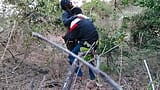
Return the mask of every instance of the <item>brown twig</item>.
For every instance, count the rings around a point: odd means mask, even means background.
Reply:
[[[40,82],[40,86],[38,90],[42,90],[42,87],[45,86],[44,83],[46,79],[46,75],[44,75],[42,81]]]
[[[122,67],[123,59],[122,61],[123,57],[123,50],[122,52],[123,48],[121,46],[121,53],[120,62],[119,66],[120,65],[119,78],[119,84],[121,84],[122,71]]]
[[[14,24],[10,33],[10,35],[8,39],[7,44],[1,57],[1,61],[0,62],[2,61],[4,57],[7,50],[9,44],[14,30],[15,30],[16,22],[15,20],[14,23]]]
[[[103,53],[102,53],[99,55],[100,57],[110,52],[116,48],[120,47],[118,46],[120,45],[117,45],[111,48],[107,51]]]
[[[7,51],[11,54],[12,58],[15,58],[14,54],[12,53],[10,49],[7,48]],[[5,43],[0,42],[1,45],[6,48],[7,47],[3,44]]]

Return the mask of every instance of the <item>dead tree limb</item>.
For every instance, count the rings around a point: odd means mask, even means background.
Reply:
[[[6,53],[8,47],[13,34],[13,32],[15,29],[16,25],[16,21],[14,21],[14,24],[11,30],[10,35],[8,39],[7,44],[1,57],[1,63],[2,61],[3,60]]]
[[[73,53],[67,49],[49,40],[45,37],[37,33],[33,32],[32,31],[32,35],[41,39],[45,41],[50,44],[51,44],[51,46],[55,47],[56,46],[58,48],[71,55],[87,66],[92,69],[95,73],[99,74],[104,80],[104,81],[108,83],[116,90],[122,90],[121,86],[118,84],[105,73],[103,72],[99,69],[93,66],[87,62],[83,59]]]
[[[152,86],[152,90],[155,90],[155,88],[151,75],[148,65],[146,61],[147,60],[144,60],[145,66],[147,70],[147,72],[149,76],[150,82]]]
[[[73,82],[73,76],[76,69],[77,60],[76,58],[69,70],[67,74],[67,78],[66,78],[64,83],[63,88],[62,90],[70,90],[72,82]]]
[[[105,52],[102,53],[98,56],[100,57],[106,54],[119,47],[119,45],[117,45],[111,48]]]
[[[14,54],[12,53],[10,49],[7,48],[7,51],[11,54],[12,58],[15,58]],[[5,43],[0,42],[1,45],[5,48],[7,47],[3,44]]]

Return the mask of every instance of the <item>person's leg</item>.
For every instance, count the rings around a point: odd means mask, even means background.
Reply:
[[[91,68],[89,68],[89,71],[90,79],[93,80],[95,79],[95,75]],[[90,62],[91,65],[94,65],[93,62]]]
[[[74,47],[76,48],[73,48],[72,52],[77,55],[78,55],[79,50],[80,52],[80,47],[82,47],[78,44]],[[71,66],[74,61],[75,57],[74,57],[71,55],[69,55],[68,59],[69,57],[69,64],[70,62]],[[82,77],[83,73],[82,72],[80,67],[80,70],[77,66],[76,73],[78,72],[78,76],[81,77]]]

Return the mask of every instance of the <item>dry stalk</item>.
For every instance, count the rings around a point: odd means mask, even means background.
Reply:
[[[76,67],[77,62],[78,60],[76,58],[69,70],[67,74],[67,78],[66,78],[64,83],[63,88],[62,90],[70,90],[72,82],[73,82],[73,78]]]
[[[16,25],[16,21],[14,21],[14,24],[10,33],[10,36],[9,36],[7,44],[1,57],[1,61],[0,62],[2,62],[2,60],[3,60],[8,47],[12,36],[13,32],[15,29]]]
[[[99,68],[100,66],[100,56],[96,56],[97,63],[96,61],[97,65],[96,63],[96,68]]]
[[[20,66],[27,57],[29,53],[28,48],[28,46],[25,51],[24,56],[21,62],[12,69],[12,73],[14,73],[16,69]]]
[[[102,51],[102,53],[98,56],[96,56],[97,63],[96,61],[97,64],[96,65],[97,68],[101,67],[100,66],[100,56],[104,54],[105,51],[107,46],[105,44],[105,46]]]
[[[29,86],[29,90],[34,90],[34,80],[33,78],[30,82]]]
[[[151,74],[148,67],[146,60],[144,60],[145,66],[147,70],[148,76],[149,76],[150,82],[152,86],[152,90],[155,90],[155,87],[152,79]]]
[[[45,86],[44,83],[46,79],[46,75],[43,75],[43,78],[41,82],[40,81],[40,86],[38,90],[42,90],[42,87]]]
[[[116,48],[120,46],[118,45],[117,45],[113,47],[106,51],[107,52],[102,53],[99,55],[100,57],[110,52]]]
[[[127,87],[127,90],[131,90],[130,88],[130,84],[129,86],[127,82],[124,78],[123,80]]]
[[[140,41],[139,39],[140,46],[141,48],[143,39],[143,33],[139,33],[139,37]]]
[[[14,58],[15,58],[14,54],[10,51],[12,50],[6,49],[11,55],[13,59]],[[5,46],[1,41],[0,43],[5,49],[6,47]]]
[[[121,46],[121,56],[120,61],[120,65],[119,78],[119,85],[121,83],[122,71],[122,66],[123,60],[122,62],[123,56],[123,48]]]

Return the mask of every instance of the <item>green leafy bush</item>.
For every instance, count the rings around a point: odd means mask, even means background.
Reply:
[[[84,4],[83,8],[85,13],[86,13],[86,15],[91,17],[95,20],[98,14],[99,15],[102,17],[104,16],[108,16],[108,15],[113,13],[113,9],[112,6],[106,3],[99,0],[92,0],[92,1],[85,4]]]
[[[29,29],[27,30],[31,29],[31,31],[42,32],[40,31],[49,30],[53,30],[58,27],[62,26],[61,20],[60,19],[60,15],[62,11],[60,8],[59,1],[51,0],[37,0],[34,2],[34,0],[20,0],[22,1],[16,0],[14,1],[10,0],[6,0],[6,3],[13,4],[17,6],[17,11],[19,11],[19,15],[18,13],[17,17],[19,21],[17,22],[22,23],[26,23],[29,24]],[[33,4],[33,2],[36,3],[37,4]],[[23,24],[25,25],[27,24]]]
[[[139,5],[143,7],[147,7],[147,8],[144,13],[141,14],[133,17],[132,20],[132,22],[134,25],[131,30],[132,35],[133,39],[134,42],[136,46],[138,46],[142,48],[149,48],[156,49],[160,49],[160,20],[160,10],[159,6],[160,7],[158,3],[159,3],[159,0],[151,0],[145,1],[147,0],[143,1],[145,0],[139,0],[138,2],[137,0],[137,5]]]
[[[119,45],[124,42],[124,39],[126,35],[124,27],[125,28],[127,28],[122,26],[120,29],[113,31],[115,30],[111,30],[111,31],[106,28],[97,28],[99,32],[100,38],[99,42],[99,46],[98,51],[99,53],[103,51],[104,47],[106,47],[105,50],[106,51],[117,45]]]

